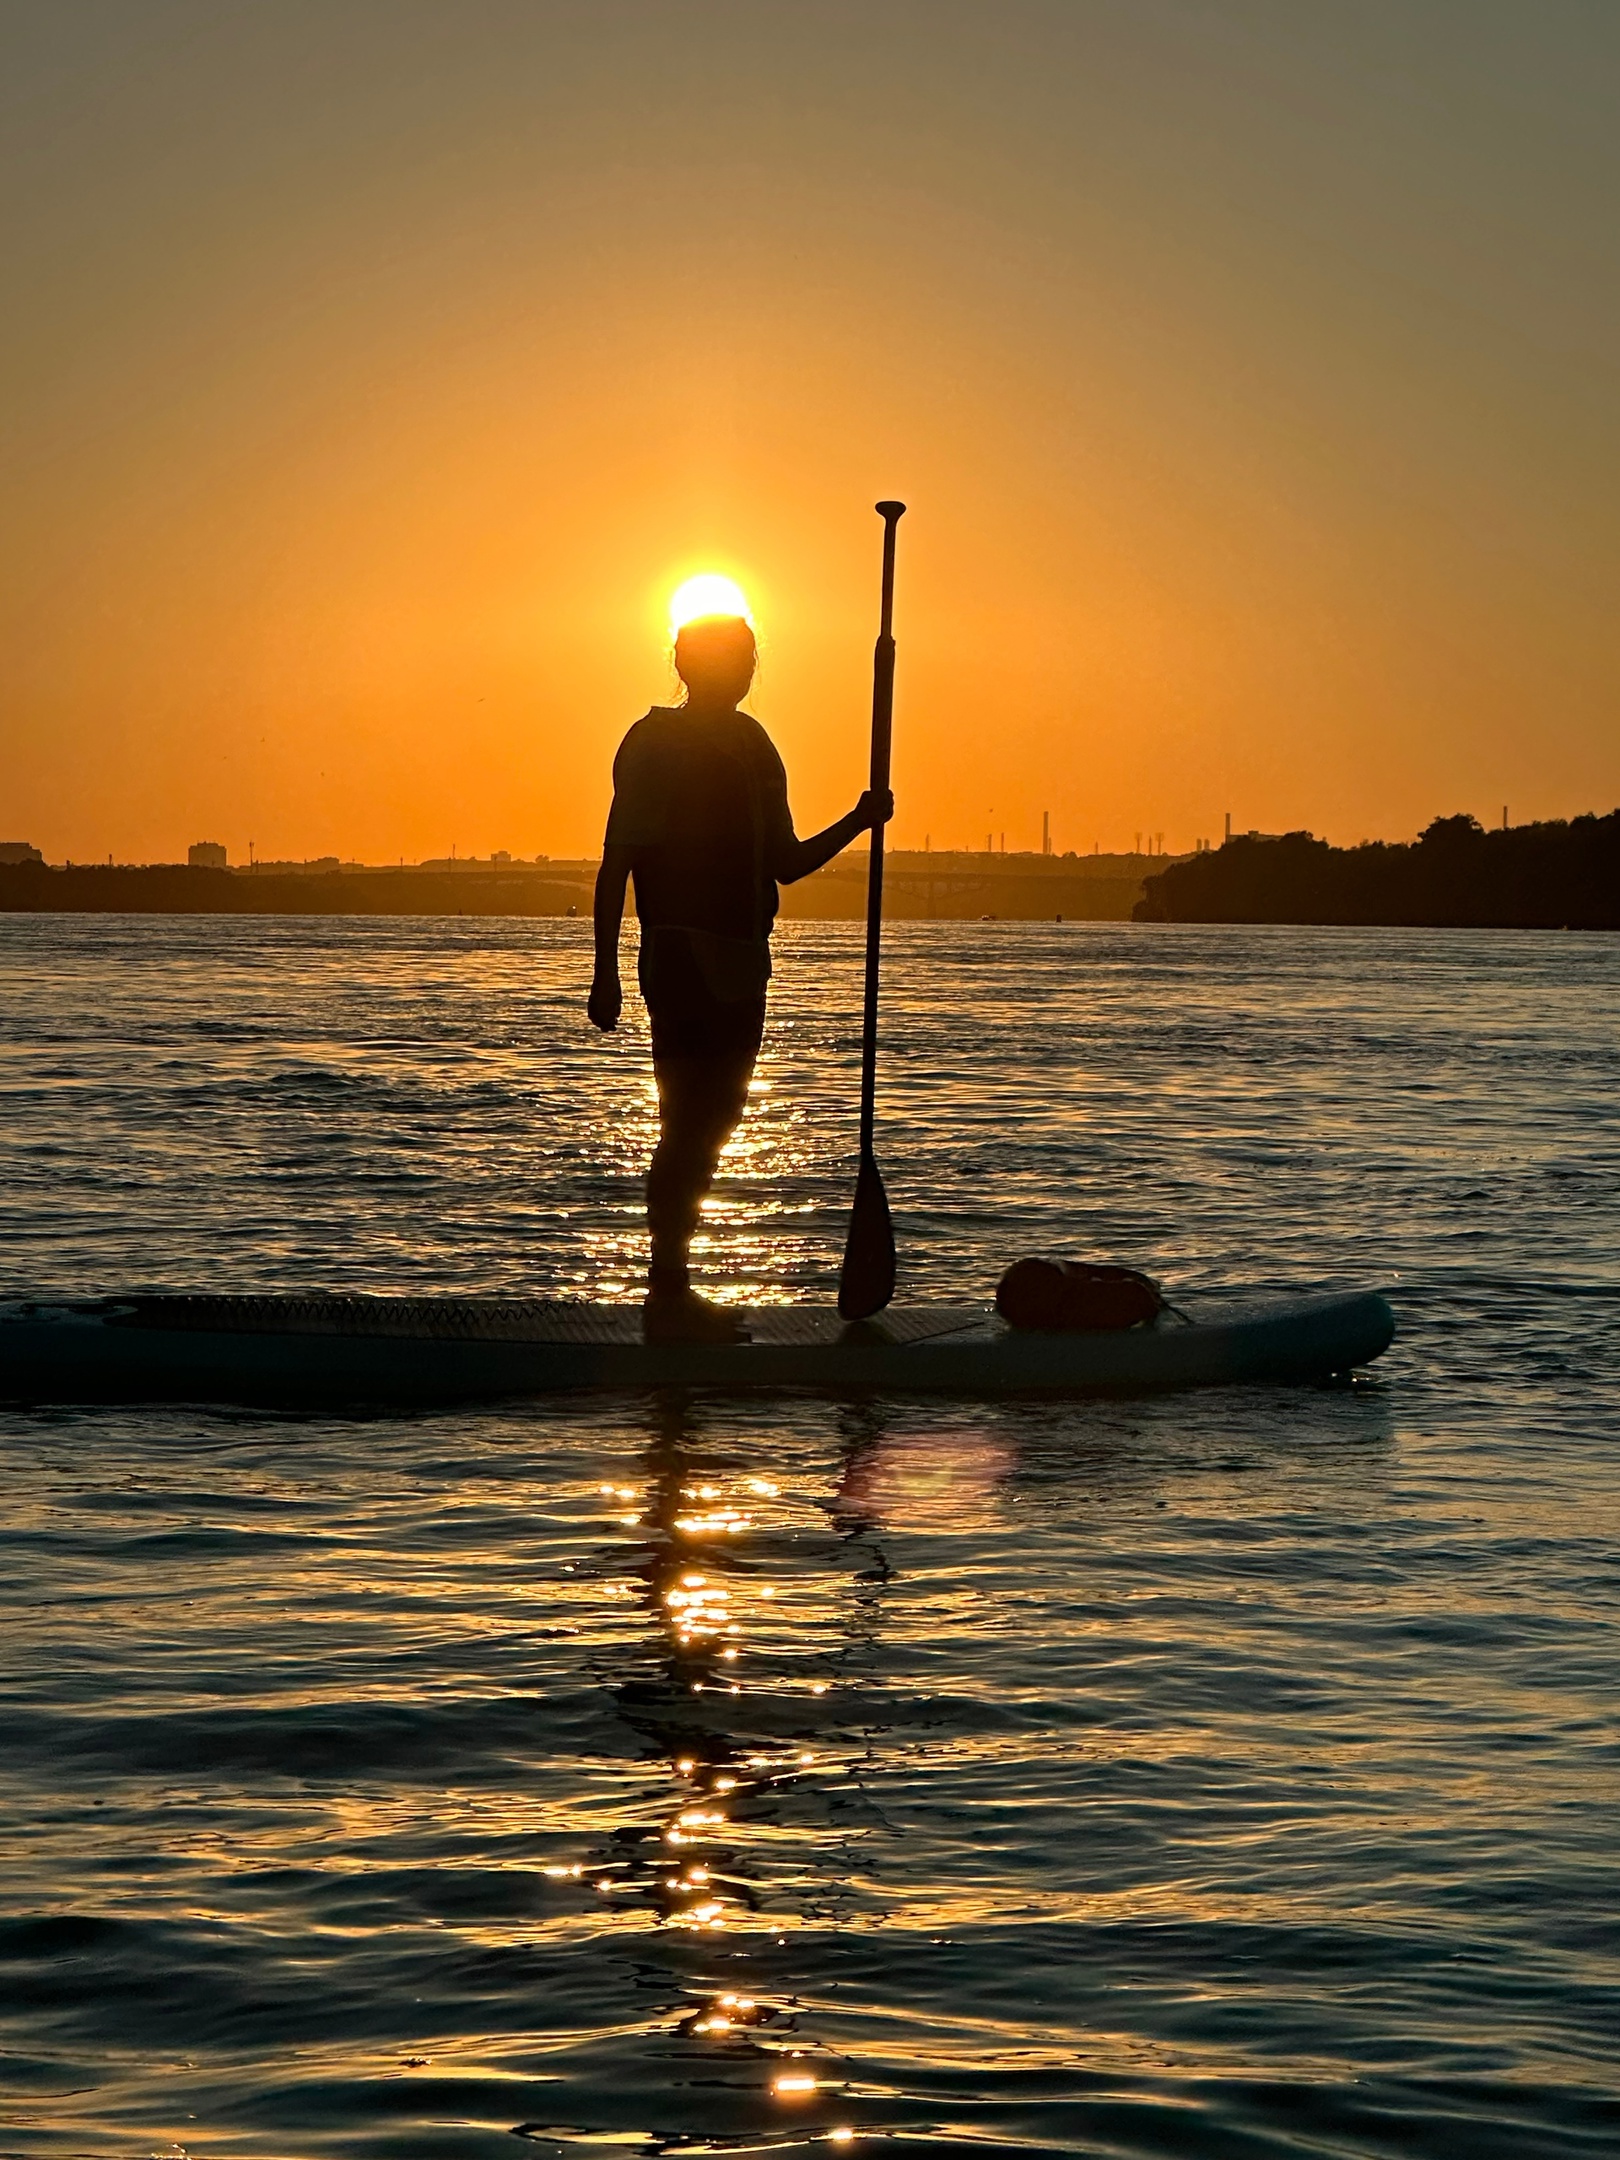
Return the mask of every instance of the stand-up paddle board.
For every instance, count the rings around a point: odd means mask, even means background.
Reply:
[[[0,1399],[13,1403],[135,1401],[210,1404],[417,1404],[544,1395],[568,1390],[691,1387],[735,1393],[772,1388],[978,1397],[1156,1392],[1230,1383],[1313,1381],[1346,1372],[1381,1355],[1394,1337],[1394,1317],[1382,1296],[1364,1292],[1246,1302],[1198,1301],[1192,1317],[1113,1333],[1047,1334],[1009,1331],[988,1306],[894,1306],[877,1319],[847,1323],[823,1306],[753,1308],[740,1313],[751,1340],[725,1345],[644,1343],[636,1307],[474,1298],[156,1296],[0,1305]]]

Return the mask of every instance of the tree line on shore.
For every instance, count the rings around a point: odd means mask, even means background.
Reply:
[[[1234,922],[1459,927],[1620,929],[1620,809],[1612,812],[1487,831],[1470,815],[1439,817],[1412,843],[1371,842],[1339,849],[1307,832],[1235,837],[1216,850],[1183,859],[1147,880],[1133,917],[1142,922]]]

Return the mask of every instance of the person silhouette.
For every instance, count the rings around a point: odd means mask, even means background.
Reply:
[[[650,1257],[642,1328],[648,1340],[743,1340],[736,1317],[691,1289],[689,1244],[722,1153],[746,1106],[748,1086],[762,1038],[779,885],[795,882],[824,865],[859,835],[892,817],[892,794],[866,791],[848,814],[815,836],[800,840],[794,831],[782,761],[761,723],[738,708],[752,684],[758,655],[753,630],[741,616],[717,615],[690,621],[677,633],[674,658],[687,697],[678,707],[654,707],[628,730],[613,763],[614,794],[595,891],[595,969],[586,1010],[596,1028],[611,1033],[623,1011],[618,948],[627,886],[633,878],[641,936],[637,977],[650,1020],[660,1128],[646,1183]]]

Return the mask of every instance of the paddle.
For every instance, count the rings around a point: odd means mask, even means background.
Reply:
[[[872,828],[869,863],[862,1048],[859,1169],[840,1276],[838,1311],[845,1320],[863,1320],[882,1310],[894,1295],[896,1267],[894,1236],[888,1200],[874,1150],[876,1060],[884,853],[884,829],[881,823]],[[886,791],[889,783],[895,653],[892,620],[896,527],[906,505],[886,500],[875,505],[884,525],[880,631],[874,653],[870,786],[874,792]]]

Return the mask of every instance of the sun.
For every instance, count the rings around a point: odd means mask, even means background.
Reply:
[[[670,604],[670,626],[672,635],[694,620],[716,616],[740,617],[752,625],[752,618],[746,595],[734,580],[719,574],[705,573],[691,577],[681,584],[672,596]]]

